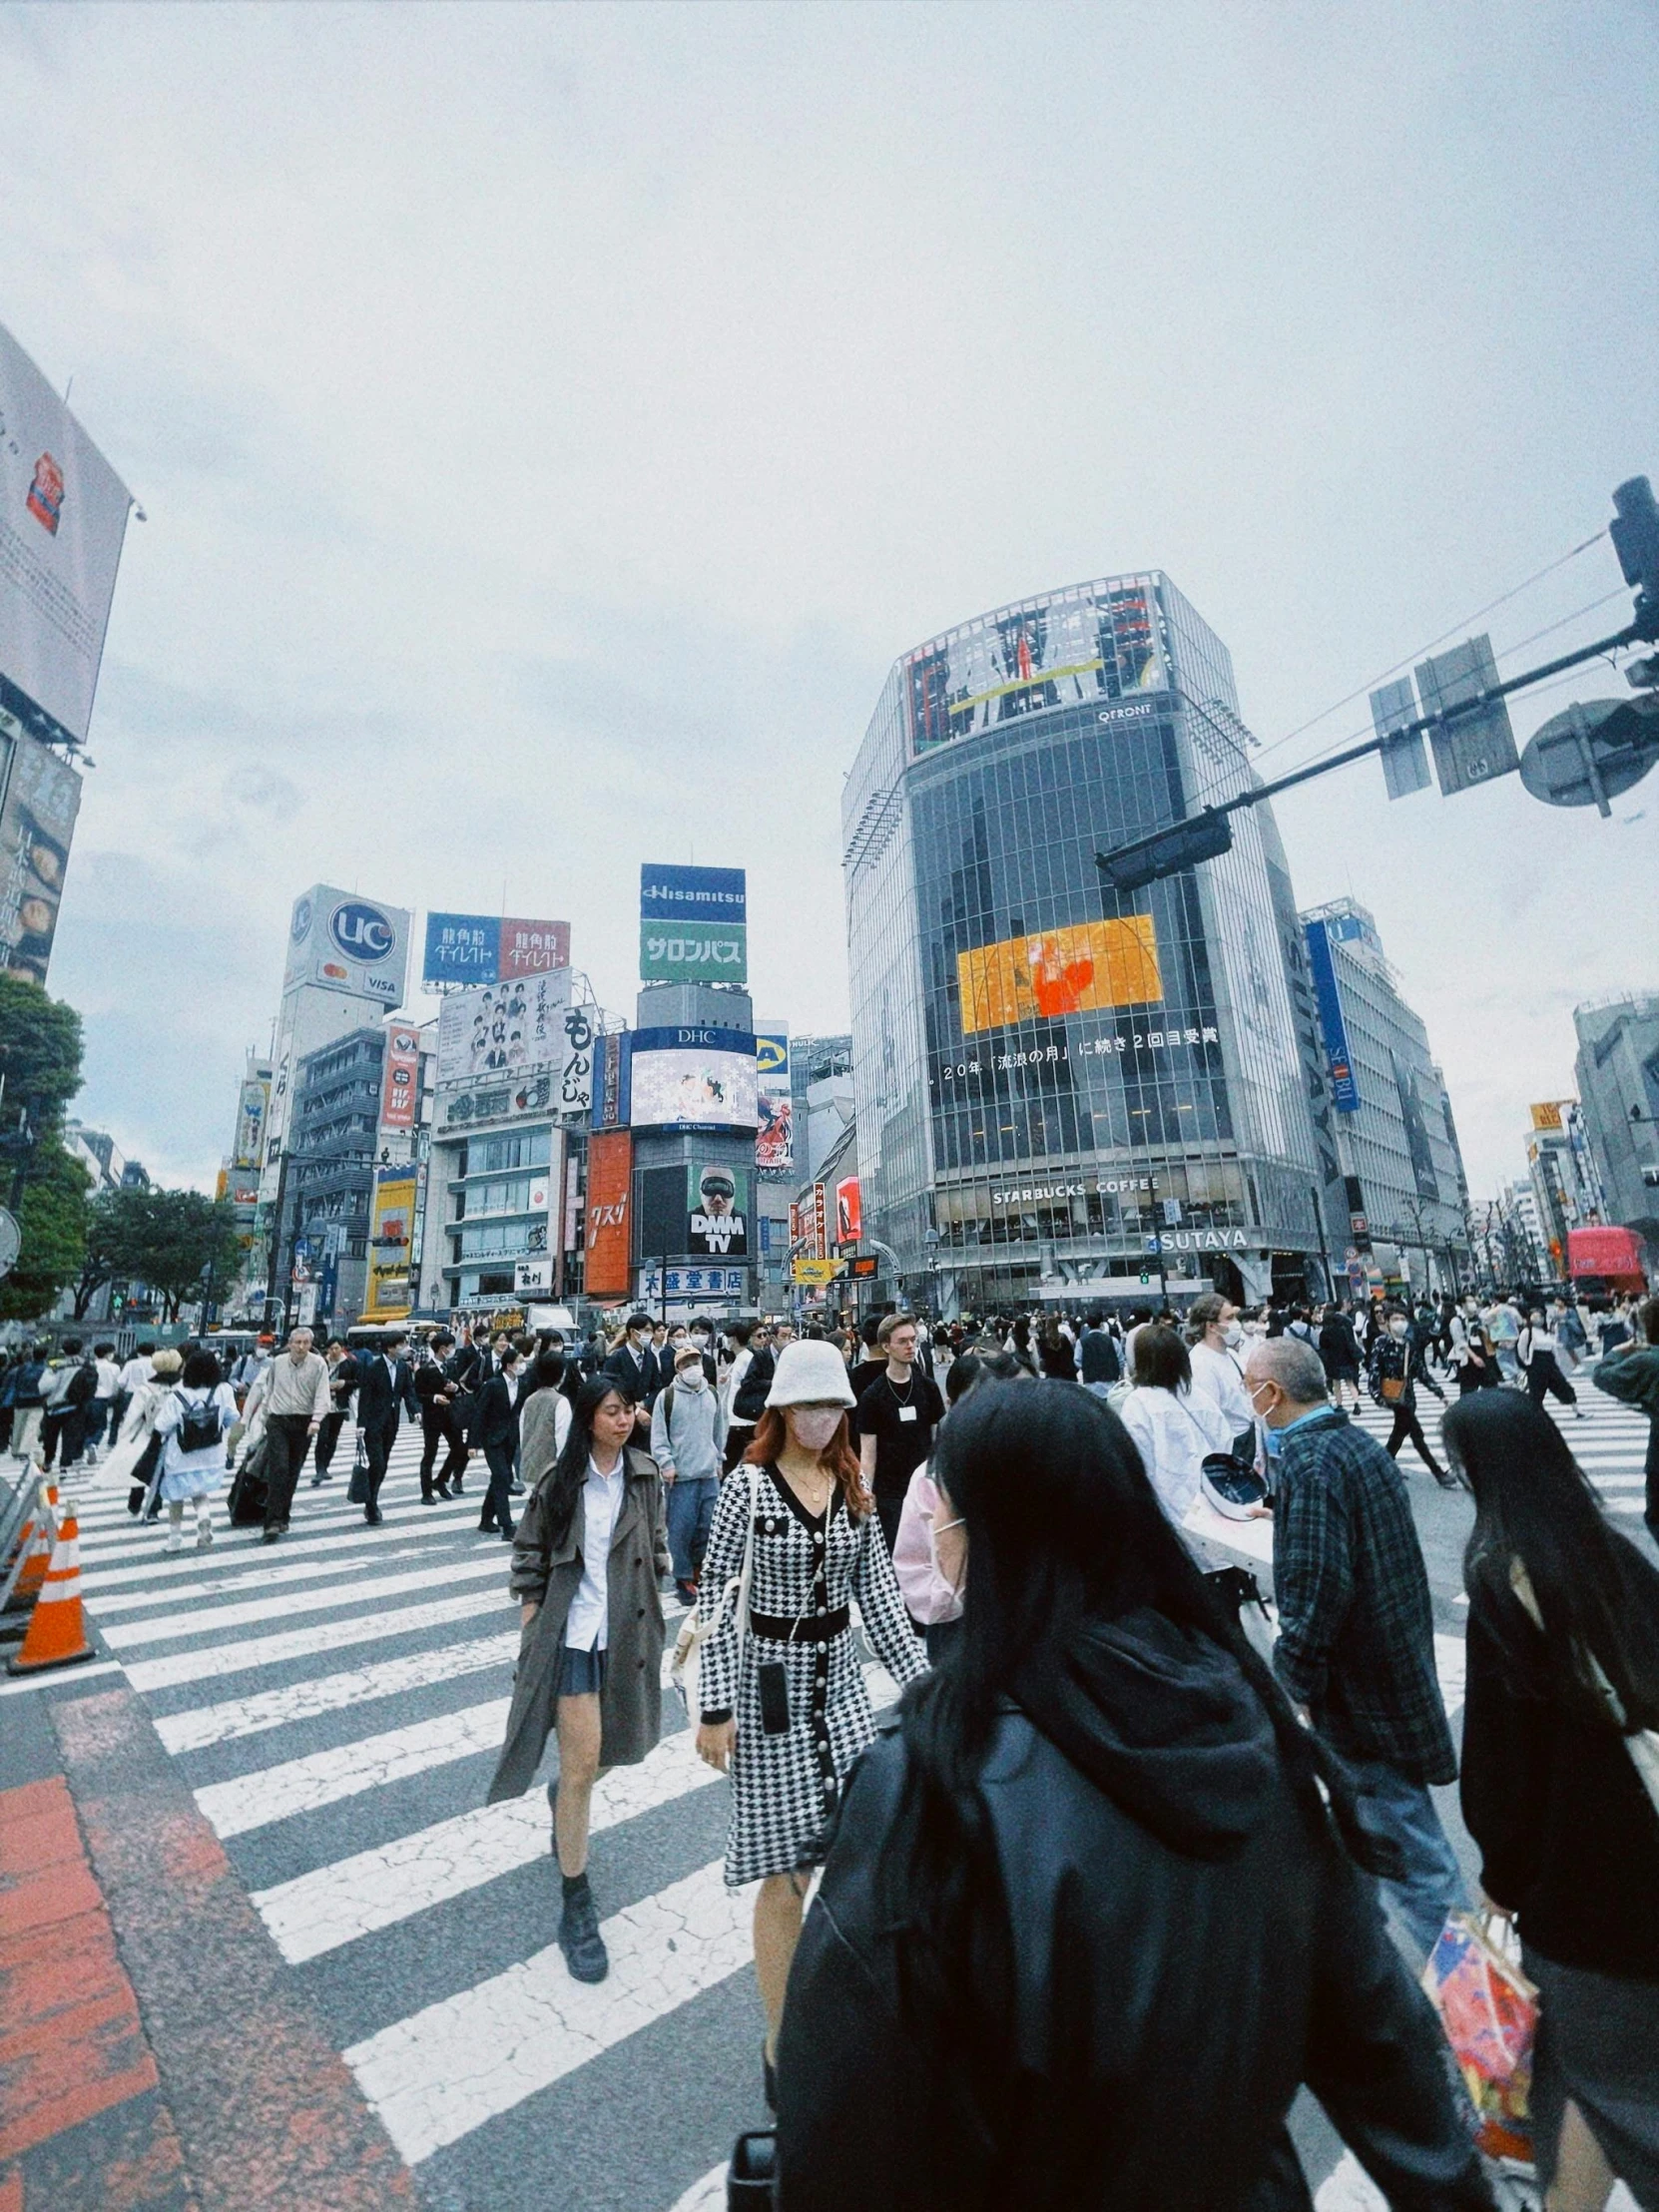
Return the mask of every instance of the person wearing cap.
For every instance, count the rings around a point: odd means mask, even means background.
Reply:
[[[696,1604],[698,1577],[707,1547],[722,1475],[725,1432],[718,1392],[709,1386],[701,1351],[688,1343],[677,1353],[673,1380],[659,1394],[652,1410],[651,1449],[666,1487],[667,1529],[677,1593],[686,1605]]]
[[[908,1621],[846,1420],[854,1399],[836,1347],[807,1340],[782,1351],[746,1460],[722,1485],[700,1583],[699,1756],[733,1779],[724,1879],[731,1889],[760,1882],[755,1912],[755,1963],[768,2025],[764,2058],[769,2090],[790,1965],[800,1935],[810,1849],[835,1809],[850,1766],[874,1735],[874,1721],[848,1608],[855,1597],[864,1633],[900,1690],[926,1670],[926,1656]],[[750,1553],[749,1618],[740,1622],[728,1589],[742,1577]]]

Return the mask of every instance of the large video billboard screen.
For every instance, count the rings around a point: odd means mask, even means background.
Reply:
[[[1158,632],[1158,611],[1151,583],[1133,579],[1095,583],[1048,599],[1033,600],[972,622],[912,653],[904,663],[912,747],[917,753],[1027,714],[1166,690],[1169,679]]]
[[[0,325],[0,704],[37,737],[86,742],[130,501],[127,489],[35,364],[5,328]]]
[[[1155,931],[1150,914],[1134,915],[1067,925],[963,951],[956,955],[963,1035],[1076,1013],[1136,1004],[1156,1004],[1164,997]]]
[[[753,1131],[757,1126],[756,1040],[753,1034],[719,1028],[681,1026],[634,1031],[631,1042],[631,1122],[634,1127],[735,1129]]]
[[[427,983],[493,983],[570,966],[570,926],[566,921],[429,911],[426,922],[422,978]]]

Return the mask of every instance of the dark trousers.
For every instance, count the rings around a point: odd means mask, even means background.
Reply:
[[[62,1468],[67,1469],[79,1461],[84,1447],[87,1413],[82,1406],[49,1409],[43,1418],[41,1464],[52,1467],[55,1457]]]
[[[1457,1368],[1456,1373],[1460,1397],[1483,1387],[1495,1385],[1499,1380],[1494,1360],[1489,1359],[1478,1368],[1470,1361]]]
[[[1534,1351],[1526,1372],[1528,1393],[1534,1405],[1541,1407],[1547,1394],[1565,1404],[1576,1405],[1576,1392],[1566,1380],[1553,1354]]]
[[[498,1528],[507,1533],[513,1532],[510,1498],[513,1475],[513,1448],[510,1440],[486,1442],[483,1447],[489,1470],[489,1482],[482,1509],[479,1526],[485,1530]]]
[[[1392,1410],[1392,1427],[1384,1448],[1396,1458],[1403,1441],[1410,1440],[1419,1457],[1430,1472],[1437,1474],[1441,1471],[1423,1432],[1415,1407],[1408,1408],[1395,1405]]]
[[[463,1475],[468,1459],[468,1451],[453,1413],[449,1409],[426,1406],[422,1408],[423,1451],[419,1471],[421,1495],[434,1495],[433,1470],[440,1446],[447,1448],[442,1467],[436,1478],[439,1486],[444,1486]]]
[[[901,1489],[884,1493],[878,1490],[875,1495],[875,1508],[878,1521],[890,1556],[895,1548],[904,1499],[905,1489]]]
[[[297,1477],[305,1459],[308,1439],[308,1417],[303,1414],[268,1415],[266,1457],[267,1500],[264,1526],[268,1529],[285,1529],[288,1524]]]
[[[729,1427],[723,1460],[723,1471],[730,1474],[754,1440],[755,1428],[753,1424],[737,1424]]]
[[[376,1516],[378,1512],[378,1494],[385,1476],[390,1452],[398,1431],[399,1418],[395,1410],[390,1416],[362,1430],[362,1441],[367,1470],[367,1500],[364,1517]]]
[[[315,1472],[320,1476],[328,1471],[346,1415],[345,1407],[329,1409],[319,1425],[315,1441],[314,1462]]]

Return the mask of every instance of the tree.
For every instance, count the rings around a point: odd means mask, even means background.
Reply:
[[[76,1281],[85,1249],[87,1192],[91,1179],[86,1169],[52,1134],[39,1138],[29,1157],[28,1175],[19,1216],[21,1251],[17,1267],[0,1285],[0,1320],[33,1320],[49,1312],[65,1288]]]
[[[221,1289],[230,1283],[241,1259],[235,1211],[229,1204],[196,1191],[132,1188],[107,1193],[98,1201],[95,1241],[111,1275],[140,1280],[162,1297],[168,1321],[176,1320],[180,1306],[203,1286],[210,1270]]]
[[[41,986],[10,972],[0,972],[0,1160],[8,1171],[23,1170],[24,1184],[19,1219],[22,1243],[18,1266],[0,1286],[0,1319],[34,1319],[50,1309],[66,1286],[77,1280],[85,1252],[87,1172],[61,1144],[62,1113],[80,1086],[82,1043],[80,1019],[74,1009],[49,997]],[[0,1181],[0,1197],[11,1201],[16,1187]]]

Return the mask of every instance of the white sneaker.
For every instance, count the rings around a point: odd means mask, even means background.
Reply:
[[[211,1522],[203,1522],[198,1524],[197,1539],[197,1550],[210,1550],[214,1541],[214,1530]]]
[[[166,1546],[167,1552],[171,1554],[182,1553],[184,1547],[182,1534],[174,1533],[169,1536]]]

